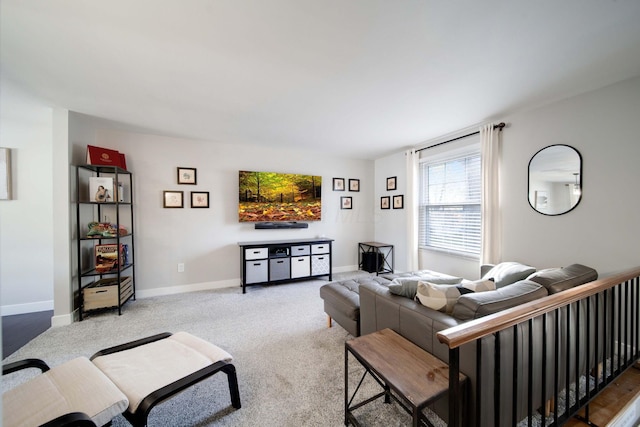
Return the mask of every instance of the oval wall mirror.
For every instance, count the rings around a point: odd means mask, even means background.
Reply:
[[[530,159],[528,173],[528,197],[531,207],[539,213],[547,215],[560,215],[568,212],[575,208],[582,198],[582,159],[580,153],[573,147],[561,144],[556,144],[541,149]]]

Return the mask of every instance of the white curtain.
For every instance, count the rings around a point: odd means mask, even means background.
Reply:
[[[414,271],[419,269],[418,238],[418,227],[419,201],[418,197],[419,153],[414,149],[406,150],[406,171],[407,175],[406,180],[407,184],[405,206],[407,210],[407,271]]]
[[[480,127],[482,174],[482,222],[481,227],[482,241],[480,260],[480,264],[495,264],[501,261],[501,247],[502,243],[501,226],[500,191],[499,192],[501,138],[502,132],[494,129],[493,123]]]

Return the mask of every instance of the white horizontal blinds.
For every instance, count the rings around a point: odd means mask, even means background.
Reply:
[[[419,239],[421,247],[468,255],[479,256],[481,244],[481,164],[479,151],[474,151],[463,156],[443,161],[420,163],[420,206]]]

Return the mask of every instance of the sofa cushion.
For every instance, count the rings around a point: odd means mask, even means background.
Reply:
[[[496,286],[498,289],[503,287],[524,279],[536,271],[534,267],[529,266],[516,262],[503,262],[494,266],[481,277],[485,280],[492,278],[495,280]]]
[[[37,426],[45,423],[59,416],[72,412],[82,412],[88,415],[98,425],[104,425],[110,422],[113,418],[126,410],[129,403],[128,399],[114,384],[110,379],[85,357],[78,357],[55,367],[29,380],[6,392],[2,395],[3,411],[1,424],[6,427]]]
[[[548,295],[547,290],[540,284],[527,280],[522,280],[513,284],[492,291],[462,295],[458,300],[454,307],[452,314],[455,317],[462,320],[468,320],[478,318],[486,315],[491,314],[528,302],[541,298]]]
[[[595,269],[579,264],[573,264],[563,268],[551,268],[537,271],[526,278],[545,287],[550,295],[597,279],[598,274]]]
[[[461,284],[447,284],[443,285],[422,281],[418,283],[416,298],[421,304],[435,310],[447,313],[451,313],[457,301],[460,296],[468,293],[488,291],[495,289],[495,283],[491,280],[468,282]]]
[[[428,270],[421,271],[415,272],[410,276],[395,277],[389,285],[390,292],[396,295],[404,296],[413,299],[416,295],[418,283],[420,281],[424,281],[436,284],[457,284],[461,282],[463,278],[448,275]]]

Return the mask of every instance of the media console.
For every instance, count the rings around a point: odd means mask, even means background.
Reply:
[[[311,239],[277,240],[268,241],[238,242],[241,254],[241,280],[242,290],[245,294],[247,285],[261,285],[287,282],[325,276],[332,280],[332,245],[333,239],[319,238]]]

